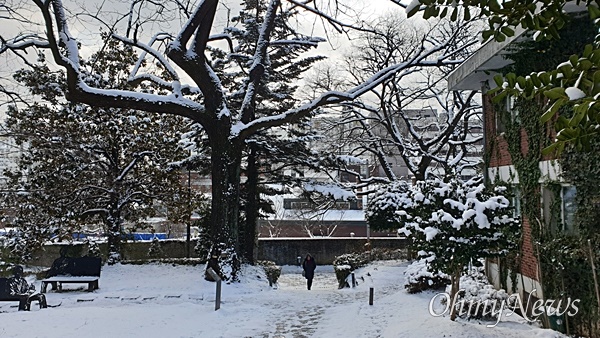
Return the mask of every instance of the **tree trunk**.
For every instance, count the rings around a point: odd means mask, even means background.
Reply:
[[[107,216],[106,220],[108,231],[108,255],[107,264],[112,265],[120,262],[122,258],[121,253],[121,239],[122,235],[121,230],[121,226],[120,213],[116,210],[111,210],[109,215]]]
[[[256,243],[256,234],[258,218],[259,206],[258,177],[258,158],[255,144],[251,144],[249,153],[246,173],[247,179],[245,186],[246,195],[245,218],[244,226],[241,232],[244,258],[248,263],[253,264],[255,260],[254,256]]]
[[[211,218],[209,234],[211,241],[210,257],[206,268],[211,268],[223,279],[227,281],[236,281],[239,268],[239,256],[240,250],[238,232],[239,202],[240,192],[241,145],[229,138],[229,128],[227,131],[212,135],[211,152],[212,193],[211,208]],[[211,280],[208,271],[205,275],[206,279]]]
[[[449,299],[451,306],[450,310],[451,312],[451,320],[454,322],[457,316],[456,309],[454,301],[459,291],[459,285],[461,273],[461,267],[457,267],[453,272],[451,276],[451,286],[450,301]]]

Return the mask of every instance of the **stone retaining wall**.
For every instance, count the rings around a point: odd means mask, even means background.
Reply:
[[[258,259],[272,261],[280,265],[290,265],[297,264],[297,256],[304,256],[308,253],[312,253],[319,264],[332,264],[335,257],[346,253],[361,252],[366,250],[367,238],[338,238],[329,237],[325,238],[259,238],[258,243]],[[29,263],[29,265],[50,267],[56,258],[60,257],[60,249],[69,246],[69,256],[81,256],[87,254],[87,246],[82,243],[69,245],[65,244],[51,244],[44,246],[43,250],[34,254],[35,259]],[[148,253],[151,243],[150,241],[137,241],[133,242],[123,243],[123,258],[127,260],[141,260],[150,259]],[[186,240],[160,240],[163,256],[155,258],[186,258]],[[407,244],[406,239],[393,237],[394,238],[371,238],[371,246],[375,248],[405,249]],[[199,258],[194,250],[195,241],[191,241],[190,246],[191,258]],[[106,256],[107,250],[106,242],[100,245],[101,252]]]

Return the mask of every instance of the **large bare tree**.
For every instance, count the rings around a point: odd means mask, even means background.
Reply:
[[[445,41],[454,36],[458,36],[454,45],[446,45],[447,51],[440,51],[439,55],[447,55],[449,50],[456,58],[435,64],[425,64],[396,73],[375,87],[363,98],[344,104],[345,108],[329,121],[329,140],[334,143],[327,149],[344,149],[352,155],[375,160],[370,164],[382,169],[373,178],[361,180],[364,185],[375,181],[384,182],[407,179],[409,175],[416,180],[423,181],[430,172],[447,174],[480,164],[473,156],[482,138],[481,106],[474,100],[476,92],[448,92],[446,81],[448,75],[456,66],[461,57],[466,58],[478,44],[471,23],[442,21],[419,27],[407,21],[401,13],[381,17],[371,23],[372,29],[361,33],[350,53],[345,59],[345,67],[322,68],[311,83],[311,89],[327,83],[338,88],[343,85],[334,80],[343,77],[353,85],[361,84],[366,80],[365,75],[375,73],[394,64],[410,63],[412,58],[421,54],[424,44]],[[345,168],[357,177],[362,176],[349,166]],[[398,170],[398,166],[405,167],[406,171]]]
[[[360,82],[342,91],[324,91],[308,102],[299,103],[294,107],[268,117],[256,117],[257,89],[269,75],[269,51],[278,48],[293,48],[298,45],[316,44],[318,40],[308,35],[299,34],[294,38],[279,41],[273,33],[277,14],[286,11],[306,10],[307,15],[317,15],[337,30],[346,30],[349,26],[315,7],[315,3],[290,0],[270,0],[257,37],[256,47],[247,59],[248,71],[239,92],[243,96],[241,107],[233,109],[220,77],[214,70],[214,60],[207,57],[211,44],[232,42],[231,35],[227,29],[217,35],[213,31],[219,0],[154,2],[133,0],[120,12],[119,6],[81,11],[68,7],[60,0],[33,0],[29,2],[7,2],[1,9],[2,31],[0,53],[12,53],[27,63],[25,52],[34,49],[50,51],[53,62],[66,73],[68,87],[67,100],[99,107],[124,108],[186,117],[201,125],[205,131],[211,154],[212,199],[210,236],[213,244],[208,265],[227,279],[235,279],[240,242],[238,231],[241,162],[246,140],[262,131],[292,123],[308,117],[319,108],[354,100],[398,74],[408,73],[427,65],[460,62],[454,57],[460,49],[459,36],[453,35],[438,41],[421,41],[419,52],[398,63],[392,63],[370,74],[364,74]],[[77,37],[96,33],[97,27],[80,23],[90,16],[110,30],[111,37],[140,50],[140,61],[123,80],[133,83],[152,83],[168,91],[166,95],[140,89],[121,90],[100,88],[94,85],[93,67],[83,72],[80,55],[103,46],[88,45]],[[31,30],[11,31],[17,21],[28,21]],[[18,14],[25,10],[17,5],[35,5],[27,15]],[[237,54],[236,47],[232,45],[228,57]]]

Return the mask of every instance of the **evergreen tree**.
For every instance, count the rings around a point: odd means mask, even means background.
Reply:
[[[496,188],[493,192],[485,188],[480,177],[463,182],[451,176],[444,181],[439,179],[418,182],[410,188],[402,187],[394,198],[387,198],[387,202],[371,203],[370,207],[379,209],[384,212],[369,211],[369,222],[381,219],[381,215],[386,215],[391,224],[398,224],[403,227],[399,230],[410,238],[420,258],[427,258],[432,272],[444,272],[451,276],[452,287],[451,300],[459,289],[459,280],[464,268],[472,261],[481,258],[505,256],[510,250],[514,250],[519,236],[520,221],[513,216],[513,211],[507,198],[503,196],[505,189],[501,187]],[[456,314],[452,308],[452,320]],[[384,196],[393,196],[387,191]],[[390,210],[394,210],[392,216]]]
[[[247,0],[242,2],[242,9],[238,16],[232,18],[231,22],[239,27],[229,27],[224,30],[235,42],[233,51],[211,49],[214,69],[226,90],[230,108],[242,110],[245,91],[252,77],[251,69],[256,72],[263,72],[263,78],[256,86],[256,97],[246,111],[241,111],[243,124],[259,118],[275,115],[298,105],[299,100],[295,95],[301,75],[312,65],[325,57],[319,56],[302,57],[302,55],[322,40],[297,33],[288,23],[299,13],[294,10],[277,12],[270,46],[267,50],[267,63],[254,69],[254,56],[259,45],[260,29],[264,21],[267,9],[267,0]],[[242,172],[246,178],[241,187],[239,238],[241,252],[245,261],[254,263],[254,256],[257,220],[272,209],[266,200],[261,200],[260,195],[279,192],[268,189],[264,184],[290,182],[291,178],[282,175],[281,166],[299,165],[316,162],[306,160],[314,154],[307,147],[307,126],[305,118],[291,128],[261,131],[246,140],[242,163]],[[274,163],[280,170],[270,170]]]
[[[180,185],[180,171],[168,164],[181,159],[186,155],[178,145],[184,125],[183,118],[167,115],[150,114],[133,110],[92,108],[82,104],[67,103],[64,99],[65,87],[47,84],[66,84],[63,73],[50,71],[42,59],[33,70],[24,70],[17,73],[16,79],[28,86],[31,92],[44,98],[22,110],[12,107],[7,112],[6,128],[14,135],[18,144],[26,145],[17,170],[8,171],[10,193],[6,201],[9,207],[17,212],[11,224],[19,228],[18,236],[28,240],[27,251],[51,237],[69,239],[85,225],[101,224],[109,245],[109,264],[121,260],[120,246],[125,222],[134,222],[154,214],[156,203],[167,203]],[[108,42],[105,50],[82,63],[87,69],[102,69],[102,76],[90,76],[85,80],[99,87],[127,88],[121,79],[138,58],[130,47],[119,47],[115,42]],[[154,92],[154,88],[144,88],[148,92]]]

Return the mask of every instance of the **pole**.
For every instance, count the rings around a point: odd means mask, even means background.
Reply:
[[[221,297],[221,283],[222,281],[220,277],[212,268],[208,268],[207,271],[212,278],[216,281],[216,288],[215,307],[215,311],[219,310],[220,309]]]
[[[374,292],[374,288],[372,287],[370,287],[369,292],[369,305],[373,305]]]
[[[186,241],[186,257],[190,259],[190,255],[191,229],[191,212],[192,214],[191,207],[191,171],[188,163],[188,207],[187,209],[188,213]]]
[[[215,311],[219,310],[220,309],[221,297],[221,279],[218,279],[216,283],[216,290],[215,307]]]

